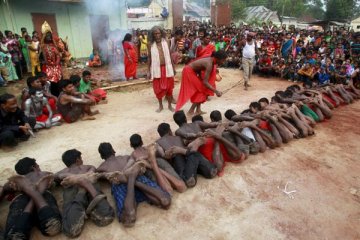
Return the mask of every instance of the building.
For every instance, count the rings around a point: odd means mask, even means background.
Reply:
[[[185,0],[183,5],[184,11],[183,21],[192,21],[203,22],[207,22],[211,20],[210,15],[210,9],[208,9],[201,7],[195,3]]]
[[[129,29],[150,29],[155,25],[163,27],[167,29],[172,29],[176,26],[182,26],[183,4],[183,0],[177,0],[176,1],[170,0],[152,0],[142,5],[132,5],[130,0],[129,2],[127,11],[128,21],[128,25]],[[166,18],[162,17],[161,14],[165,7],[169,14]]]
[[[263,6],[252,6],[254,7],[249,7],[245,8],[245,11],[246,17],[244,20],[244,22],[249,23],[255,21],[259,23],[272,21],[274,25],[278,25],[279,26],[281,24],[277,11],[272,11],[269,9]]]
[[[216,0],[211,0],[211,21],[215,26],[219,26],[224,25],[229,26],[231,22],[231,12],[230,1],[228,0],[223,1],[225,0],[220,1]]]
[[[124,0],[103,0],[94,2],[90,0],[30,0],[2,0],[0,3],[0,30],[10,30],[16,33],[20,33],[21,27],[26,27],[30,35],[34,29],[41,34],[41,25],[46,21],[49,23],[54,33],[64,39],[67,37],[70,50],[73,56],[77,58],[88,57],[94,48],[98,49],[101,48],[107,37],[110,32],[117,29],[127,29],[126,4]]]
[[[296,17],[284,16],[280,19],[282,19],[282,23],[284,26],[285,24],[287,29],[291,26],[296,27],[294,28],[298,28],[298,19]]]
[[[351,29],[352,29],[356,32],[359,32],[360,30],[360,17],[357,18],[351,21],[350,25]]]

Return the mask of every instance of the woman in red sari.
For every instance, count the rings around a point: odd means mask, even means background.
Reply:
[[[127,80],[132,79],[136,79],[137,63],[137,59],[138,61],[136,50],[134,45],[132,42],[132,35],[128,33],[127,33],[124,38],[123,42],[124,53],[125,75]]]

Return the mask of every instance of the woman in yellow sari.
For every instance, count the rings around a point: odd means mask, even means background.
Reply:
[[[147,61],[148,53],[148,49],[147,44],[148,46],[148,41],[147,32],[143,30],[139,38],[140,44],[140,62],[142,63],[146,63]]]

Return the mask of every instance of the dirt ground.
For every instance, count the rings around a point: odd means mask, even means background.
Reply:
[[[360,143],[360,129],[358,122],[360,115],[360,101],[351,105],[335,109],[333,118],[317,126],[315,136],[305,139],[295,140],[283,147],[250,157],[240,165],[228,164],[223,177],[210,180],[206,180],[200,177],[197,186],[181,194],[174,193],[171,207],[168,211],[162,210],[144,203],[139,205],[136,226],[127,230],[116,220],[108,227],[98,228],[88,220],[80,239],[226,239],[360,239]],[[175,126],[170,112],[166,110],[159,114],[155,113],[157,102],[151,88],[130,92],[109,92],[109,104],[95,107],[101,112],[95,121],[79,122],[41,131],[36,136],[10,152],[0,152],[0,184],[4,183],[9,176],[14,173],[13,167],[17,160],[27,156],[35,158],[43,170],[56,172],[64,167],[60,155],[66,150],[75,148],[81,151],[85,163],[98,166],[101,162],[97,149],[100,142],[111,142],[118,154],[130,154],[129,138],[132,133],[141,133],[146,144],[157,139],[156,126],[162,122],[169,122],[175,131]],[[213,97],[202,109],[209,112],[216,109],[223,112],[230,108],[239,112],[247,107],[249,103],[262,97],[271,97],[276,90],[283,89],[290,84],[286,81],[254,77],[252,87],[246,93],[241,86],[234,88],[220,98]],[[224,80],[217,85],[220,90],[228,89],[241,79],[241,73],[237,70],[220,69]],[[5,225],[8,203],[1,203],[0,227]],[[296,190],[292,199],[282,192],[287,182],[289,190]],[[108,185],[103,184],[109,200],[113,204]],[[56,194],[60,207],[62,203],[61,192],[57,189]],[[45,239],[36,229],[33,239]],[[66,239],[62,234],[52,239]],[[177,96],[179,83],[174,91]]]

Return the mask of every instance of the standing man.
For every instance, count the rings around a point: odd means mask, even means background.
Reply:
[[[249,86],[250,88],[249,82],[252,75],[256,53],[257,53],[257,49],[255,41],[253,39],[253,35],[252,33],[248,33],[245,40],[242,43],[243,48],[242,61],[242,65],[244,73],[244,87],[247,91]]]
[[[222,93],[216,89],[215,81],[216,77],[216,66],[221,65],[226,61],[227,55],[225,51],[220,50],[220,51],[211,53],[213,54],[209,57],[198,59],[190,63],[183,68],[181,85],[178,99],[175,111],[179,111],[186,103],[187,101],[191,101],[192,105],[188,112],[188,115],[199,115],[205,113],[201,111],[201,104],[205,102],[208,96],[213,96],[215,93],[218,97],[222,97]]]
[[[153,81],[153,86],[154,92],[159,103],[159,108],[155,111],[160,113],[163,109],[163,104],[162,99],[166,96],[168,104],[168,109],[173,112],[174,110],[171,104],[173,99],[174,80],[175,70],[173,63],[171,59],[170,51],[168,42],[166,40],[166,32],[158,26],[156,26],[151,29],[149,37],[148,58],[148,79],[150,76]]]

